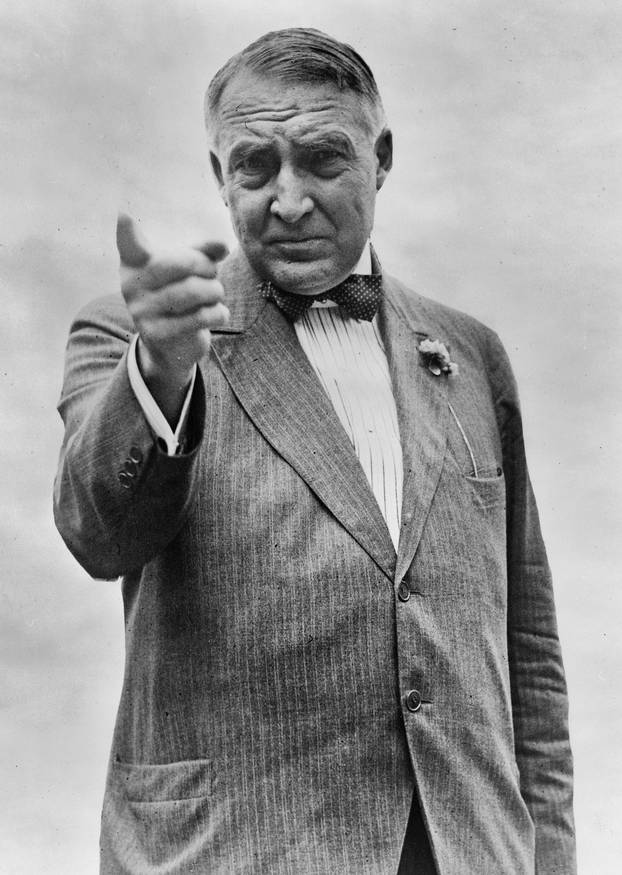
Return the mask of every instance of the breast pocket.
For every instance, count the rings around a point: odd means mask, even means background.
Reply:
[[[504,512],[506,503],[506,488],[505,479],[501,466],[494,466],[490,474],[488,469],[478,473],[477,477],[470,475],[464,476],[464,480],[470,492],[473,501],[477,508],[483,511],[487,511],[497,508]]]
[[[497,475],[497,466],[485,477],[475,477],[460,470],[452,454],[447,452],[435,496],[418,551],[418,572],[421,576],[420,589],[432,599],[439,599],[455,608],[457,613],[463,612],[479,624],[504,622],[507,599],[506,503],[505,487],[506,483],[503,473]]]
[[[448,451],[455,464],[468,481],[476,484],[475,489],[481,493],[483,498],[493,499],[495,491],[502,493],[495,484],[503,474],[501,463],[501,448],[499,438],[495,428],[484,427],[485,423],[494,422],[493,411],[488,411],[485,417],[481,411],[476,415],[470,410],[459,412],[449,403]]]
[[[209,857],[209,844],[213,839],[218,813],[213,798],[214,778],[211,760],[200,759],[166,764],[135,764],[115,762],[110,765],[102,821],[102,852],[105,859],[117,861],[122,868],[118,870],[130,875],[157,870],[160,875],[194,871],[192,867],[205,864]]]

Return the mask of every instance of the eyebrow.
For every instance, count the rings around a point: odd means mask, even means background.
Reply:
[[[344,151],[349,152],[354,148],[349,136],[340,132],[309,131],[293,139],[293,149],[317,149],[329,147],[342,149]],[[229,159],[233,160],[239,156],[257,152],[270,151],[273,145],[273,139],[254,138],[239,141],[233,146]]]
[[[271,144],[269,141],[249,140],[245,140],[235,144],[230,153],[228,159],[228,165],[232,166],[235,161],[242,157],[263,152],[268,153],[271,151]]]
[[[353,149],[353,144],[348,136],[340,132],[320,132],[312,131],[307,134],[303,134],[294,141],[294,147],[311,148],[313,149],[331,147],[340,149],[349,152]]]
[[[271,145],[270,141],[252,140],[243,140],[234,144],[230,153],[232,157],[241,154],[245,154],[256,151],[265,151],[270,149]]]

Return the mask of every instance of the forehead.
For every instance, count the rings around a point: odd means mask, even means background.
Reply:
[[[285,82],[275,77],[258,76],[250,71],[241,71],[226,85],[221,95],[213,131],[215,143],[225,148],[241,136],[263,138],[284,137],[290,139],[307,138],[332,132],[345,134],[357,142],[372,134],[374,112],[364,98],[349,90],[341,90],[332,83],[297,83]]]

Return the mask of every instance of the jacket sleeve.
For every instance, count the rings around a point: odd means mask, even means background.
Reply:
[[[205,414],[204,388],[201,378],[197,375],[188,419],[187,440],[188,451],[172,458],[154,437],[130,385],[126,359],[133,328],[121,296],[102,299],[86,307],[73,322],[67,347],[63,387],[58,409],[66,427],[54,489],[54,514],[57,527],[70,550],[88,573],[97,578],[112,579],[138,568],[156,556],[177,535],[196,493],[200,445]]]
[[[536,832],[536,875],[571,875],[576,871],[572,798],[572,759],[569,741],[567,691],[558,636],[551,576],[540,528],[538,514],[526,464],[522,425],[516,386],[506,354],[497,337],[491,337],[491,376],[502,440],[507,488],[508,613],[508,641],[516,758],[520,773],[521,791],[534,823]]]

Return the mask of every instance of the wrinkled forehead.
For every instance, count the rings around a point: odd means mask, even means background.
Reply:
[[[275,76],[263,76],[244,70],[235,74],[222,91],[215,116],[210,119],[210,132],[213,145],[217,147],[244,133],[251,136],[306,136],[317,130],[341,130],[355,137],[373,133],[378,124],[379,114],[369,100],[349,89],[341,89],[331,82],[297,82],[285,81]]]

